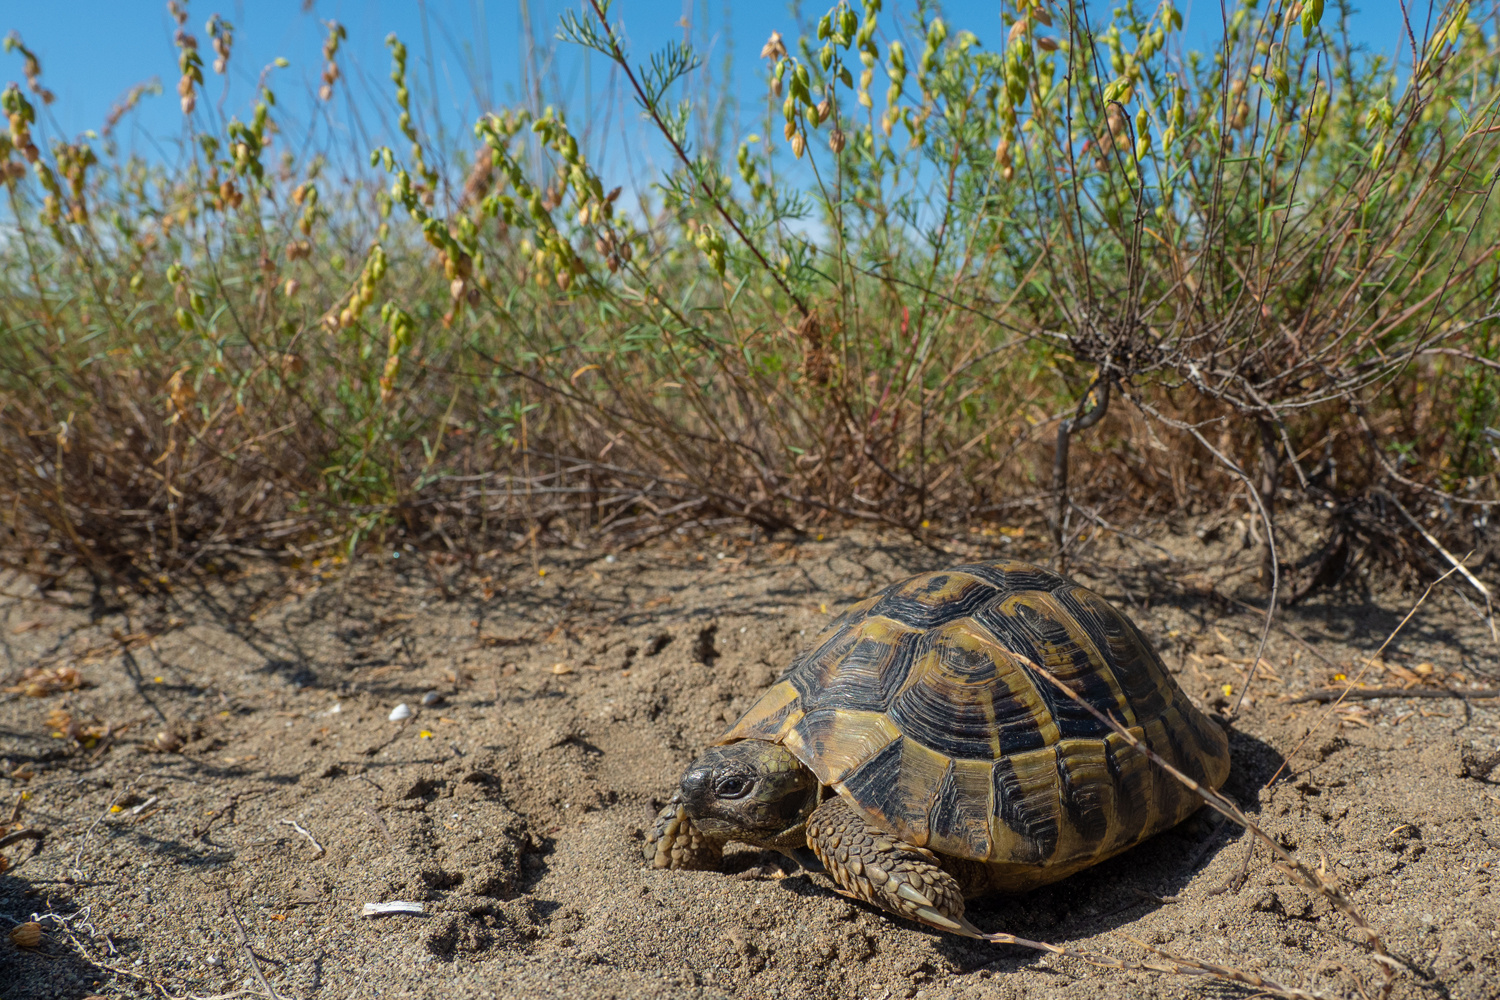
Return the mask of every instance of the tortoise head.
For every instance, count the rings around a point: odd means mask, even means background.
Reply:
[[[805,847],[804,824],[819,800],[819,784],[814,774],[783,746],[756,739],[746,739],[729,745],[711,748],[691,765],[680,781],[680,797],[695,828],[709,837],[741,841],[763,847],[785,850]]]

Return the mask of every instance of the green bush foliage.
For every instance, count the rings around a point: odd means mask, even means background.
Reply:
[[[626,193],[588,154],[561,108],[502,110],[476,121],[463,170],[447,176],[411,113],[406,47],[388,38],[402,146],[371,150],[363,179],[335,181],[321,155],[299,156],[281,131],[271,66],[248,121],[220,122],[197,105],[205,68],[179,3],[179,99],[196,144],[180,166],[120,156],[111,138],[48,139],[37,132],[35,107],[47,98],[37,57],[12,36],[28,84],[5,89],[0,164],[9,216],[0,251],[0,451],[13,475],[0,486],[8,520],[34,568],[78,565],[145,584],[241,550],[332,554],[393,531],[454,548],[611,530],[635,539],[682,520],[745,519],[772,530],[854,518],[917,531],[932,525],[1047,518],[1060,547],[1113,511],[1212,509],[1237,502],[1273,519],[1279,493],[1346,507],[1395,492],[1448,511],[1441,532],[1471,531],[1495,496],[1500,274],[1495,186],[1500,155],[1500,20],[1465,3],[1436,6],[1399,65],[1350,46],[1347,9],[1312,3],[1239,3],[1216,52],[1187,52],[1172,2],[1102,10],[1007,2],[1001,37],[984,39],[921,8],[904,22],[871,3],[832,7],[809,37],[766,42],[763,122],[730,153],[692,144],[705,97],[686,85],[699,57],[684,44],[638,60],[607,3],[589,2],[561,22],[559,37],[612,60],[672,160],[647,190]],[[233,56],[234,27],[216,15],[205,27],[219,73]],[[344,29],[330,26],[320,101],[333,99]]]

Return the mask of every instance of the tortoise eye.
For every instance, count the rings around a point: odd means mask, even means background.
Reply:
[[[750,790],[753,783],[748,777],[736,774],[730,774],[718,778],[715,783],[715,794],[720,798],[735,799],[745,796]]]

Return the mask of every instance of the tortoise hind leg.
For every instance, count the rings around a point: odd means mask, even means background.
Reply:
[[[842,797],[835,796],[823,802],[809,817],[807,829],[808,844],[846,894],[896,914],[947,931],[974,937],[985,937],[964,918],[964,887],[938,864],[937,857],[930,851],[900,841],[869,822]]]

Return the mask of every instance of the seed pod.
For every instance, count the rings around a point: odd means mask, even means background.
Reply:
[[[40,943],[43,935],[41,925],[34,920],[19,924],[10,931],[10,939],[17,947],[26,948],[36,948]]]

